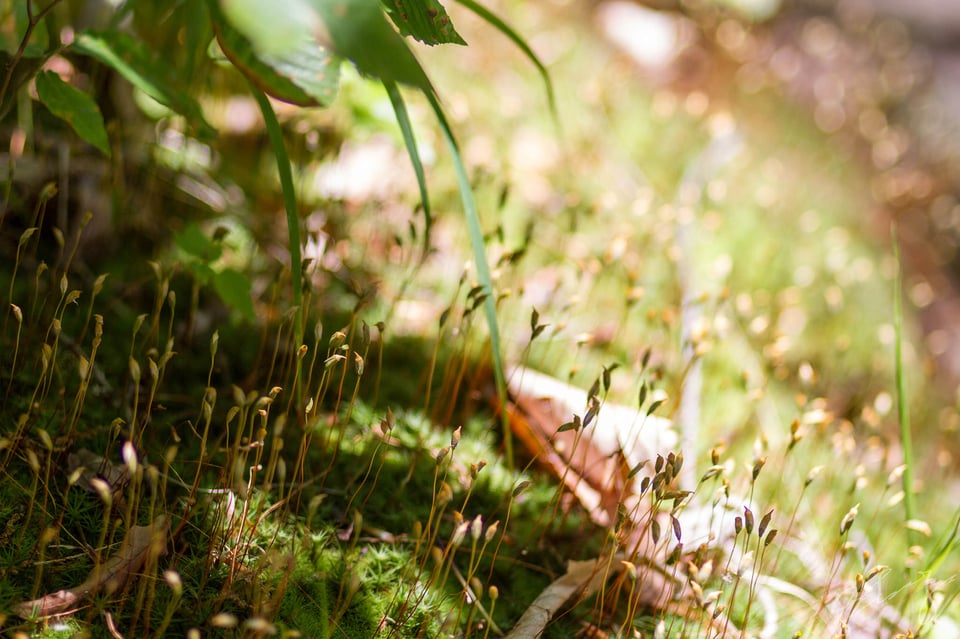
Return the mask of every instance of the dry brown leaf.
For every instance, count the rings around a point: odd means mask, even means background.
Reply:
[[[15,607],[16,614],[22,618],[46,617],[61,614],[89,595],[96,593],[112,594],[118,590],[136,573],[141,569],[150,555],[158,556],[164,552],[169,524],[168,518],[161,514],[150,525],[133,527],[127,533],[118,552],[100,566],[94,568],[84,582],[77,587],[48,594],[38,599],[21,603]]]
[[[89,492],[98,493],[91,480],[98,478],[107,482],[111,488],[111,492],[117,494],[127,482],[128,476],[127,468],[123,465],[115,464],[85,448],[81,448],[75,452],[71,452],[68,456],[67,465],[67,471],[69,475],[82,468],[80,475],[75,485],[80,488]]]
[[[508,386],[513,401],[508,410],[512,431],[534,456],[552,469],[587,510],[596,524],[606,526],[615,521],[617,507],[632,491],[629,470],[645,460],[653,459],[659,454],[665,455],[678,442],[670,420],[644,414],[636,409],[604,402],[595,419],[578,433],[574,430],[558,431],[561,425],[571,420],[575,414],[583,417],[588,408],[588,396],[585,391],[544,374],[522,367],[510,370]]]
[[[621,565],[618,561],[611,564],[598,559],[589,561],[569,561],[566,573],[548,586],[525,611],[512,630],[507,634],[505,639],[532,639],[540,636],[551,619],[564,604],[576,595],[580,599],[588,597],[595,592],[612,576],[621,570]]]

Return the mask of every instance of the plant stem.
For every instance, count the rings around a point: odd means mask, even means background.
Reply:
[[[506,408],[507,400],[506,387],[499,331],[496,313],[496,296],[486,255],[482,229],[480,225],[478,212],[467,173],[456,141],[436,95],[430,92],[425,93],[438,120],[452,157],[466,217],[478,281],[488,294],[483,303],[484,311],[490,335],[492,360],[504,440],[505,459],[509,469],[514,467],[512,436]]]

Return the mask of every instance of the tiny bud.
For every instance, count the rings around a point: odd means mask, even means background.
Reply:
[[[471,537],[475,542],[479,539],[483,531],[483,526],[482,517],[478,514],[472,521],[470,527],[470,531]]]
[[[453,432],[451,437],[451,441],[450,448],[455,449],[459,443],[461,438],[462,430],[462,426],[458,426]]]

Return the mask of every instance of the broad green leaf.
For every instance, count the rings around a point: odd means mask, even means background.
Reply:
[[[339,79],[339,61],[322,48],[309,29],[290,36],[287,47],[257,43],[272,41],[259,28],[250,26],[251,16],[245,15],[237,0],[223,1],[224,8],[231,6],[231,13],[221,12],[218,0],[208,0],[217,41],[225,56],[252,82],[262,91],[280,100],[301,106],[328,105],[335,98]],[[314,22],[320,19],[314,14]]]
[[[223,301],[232,308],[240,312],[246,319],[251,320],[255,319],[255,311],[252,301],[250,280],[236,269],[227,268],[215,274],[213,284],[214,288]]]
[[[404,39],[394,29],[388,21],[378,0],[310,0],[320,15],[336,54],[351,60],[362,74],[384,81],[390,81],[417,87],[431,94],[433,89],[425,73]]]
[[[216,272],[208,263],[196,261],[190,261],[187,266],[197,279],[197,280],[205,285],[207,285],[214,281],[216,276]]]
[[[58,74],[51,71],[43,71],[36,78],[36,86],[38,97],[51,113],[68,123],[80,137],[100,150],[106,155],[110,156],[110,146],[102,115],[97,105],[91,97],[63,81]]]
[[[175,78],[175,70],[169,67],[130,35],[117,31],[96,32],[88,31],[79,34],[72,46],[77,51],[95,58],[115,70],[136,87],[146,93],[155,100],[186,117],[202,136],[209,137],[215,133],[214,129],[205,119],[200,105],[189,95],[178,87]]]
[[[294,54],[304,45],[316,43],[316,34],[320,28],[320,20],[316,11],[307,0],[276,0],[272,2],[264,2],[260,0],[212,0],[209,4],[211,9],[227,19],[234,28],[245,36],[259,55],[287,56]]]
[[[175,242],[178,247],[186,253],[208,264],[218,259],[222,253],[222,248],[219,243],[215,242],[203,232],[196,223],[191,223],[179,233],[175,237]]]
[[[425,44],[432,45],[447,43],[465,45],[466,43],[454,27],[446,11],[438,0],[383,0],[383,5],[402,35],[411,36]]]

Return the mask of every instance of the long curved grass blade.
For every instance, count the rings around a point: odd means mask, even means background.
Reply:
[[[432,224],[432,214],[426,182],[425,174],[406,106],[398,87],[397,83],[391,80],[384,79],[383,84],[391,101],[397,122],[401,130],[406,148],[417,179],[424,215],[423,250],[423,260],[427,256],[429,249],[429,241]]]
[[[483,19],[513,42],[535,66],[539,72],[543,80],[547,94],[548,103],[551,115],[555,123],[559,123],[556,106],[554,87],[548,71],[543,63],[525,40],[511,27],[497,15],[475,0],[456,0],[462,5]]]
[[[500,339],[496,311],[496,300],[489,266],[486,256],[484,240],[477,207],[458,145],[438,99],[433,92],[424,91],[438,120],[452,157],[465,214],[479,283],[488,292],[483,305],[490,335],[493,366],[498,398],[501,408],[501,421],[503,429],[505,455],[508,465],[512,468],[514,461],[513,455],[512,436],[506,409],[506,387]]]
[[[904,470],[902,477],[904,496],[905,517],[908,521],[916,518],[913,494],[913,464],[912,441],[908,397],[902,353],[903,327],[902,298],[902,269],[896,224],[891,229],[893,253],[896,268],[894,280],[894,317],[895,339],[895,373],[898,402],[898,414],[900,425],[900,440],[903,454]],[[908,528],[908,535],[912,534]]]
[[[302,265],[301,242],[295,192],[289,156],[286,149],[281,127],[267,96],[251,83],[251,90],[257,102],[264,119],[266,129],[277,165],[284,202],[288,229],[288,247],[290,254],[293,303],[296,308],[295,331],[295,344],[300,345],[303,339],[302,278]]]

